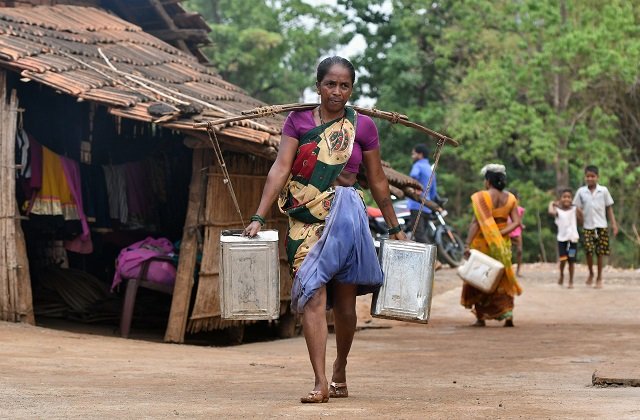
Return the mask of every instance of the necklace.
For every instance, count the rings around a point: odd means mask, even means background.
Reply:
[[[328,152],[329,156],[331,156],[333,151],[333,147],[326,135],[325,131],[323,129],[322,133],[322,137],[323,136],[328,148]],[[346,115],[346,111],[345,111],[342,116],[341,126],[340,127],[339,131],[332,131],[329,137],[333,137],[335,133],[340,133],[340,135],[344,135],[343,130],[344,123]],[[318,114],[321,124],[324,125],[325,123],[324,119],[323,119],[320,106],[318,108]]]

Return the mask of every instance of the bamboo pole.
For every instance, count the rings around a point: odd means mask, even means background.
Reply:
[[[300,110],[308,110],[316,107],[320,104],[314,103],[306,104],[290,104],[266,106],[243,111],[241,115],[206,122],[194,123],[194,128],[205,128],[211,126],[215,128],[222,128],[229,123],[247,119],[252,119],[261,118],[279,113]],[[368,116],[383,119],[391,122],[400,124],[415,129],[428,135],[436,140],[445,142],[456,147],[460,145],[456,140],[409,120],[407,116],[399,113],[379,110],[374,108],[370,109],[356,106],[350,106],[355,110],[360,113]]]
[[[203,205],[202,201],[203,193],[206,189],[207,176],[202,170],[208,166],[211,155],[207,149],[193,149],[192,174],[189,190],[188,207],[180,250],[180,254],[169,319],[164,339],[164,342],[183,343],[188,318],[188,314],[194,280],[194,272],[198,247],[198,223]]]
[[[12,169],[14,156],[8,153],[7,137],[7,128],[6,91],[6,72],[0,69],[0,185],[4,185],[11,173]],[[4,246],[0,248],[0,320],[9,321],[13,321],[13,309],[11,303],[10,281],[9,276],[10,272],[7,259],[7,247]],[[0,188],[0,240],[6,243],[7,229],[8,222],[14,222],[9,217],[7,192],[10,188]]]

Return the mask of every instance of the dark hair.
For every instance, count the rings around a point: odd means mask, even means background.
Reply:
[[[502,173],[487,171],[485,174],[485,178],[489,183],[493,187],[501,191],[506,187],[506,175]]]
[[[559,196],[562,196],[563,194],[568,192],[569,193],[572,195],[573,195],[572,189],[568,188],[564,187],[566,188],[560,188],[558,191]]]
[[[340,65],[346,68],[350,73],[352,84],[355,84],[355,69],[352,63],[348,60],[342,57],[338,56],[333,56],[323,59],[319,64],[317,68],[317,83],[321,82],[329,71],[333,65]]]
[[[587,172],[591,172],[596,174],[597,176],[599,173],[599,171],[597,166],[593,165],[587,165],[585,169],[585,175]]]
[[[519,200],[519,198],[520,200],[519,193],[516,189],[512,189],[510,192]]]
[[[421,143],[414,146],[413,149],[415,152],[423,155],[423,157],[427,157],[429,155],[429,151],[426,145]]]

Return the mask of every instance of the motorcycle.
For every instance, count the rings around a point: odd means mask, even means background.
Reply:
[[[464,258],[464,243],[458,233],[451,226],[447,224],[445,218],[447,214],[446,209],[442,212],[434,211],[431,213],[423,213],[421,217],[424,217],[427,227],[427,231],[428,243],[436,245],[438,259],[443,263],[456,267],[462,263]],[[379,209],[372,207],[367,207],[369,226],[376,248],[379,248],[380,240],[388,237],[387,231],[388,227],[385,222],[382,213]],[[411,220],[411,216],[408,206],[407,200],[398,200],[393,203],[395,212],[402,229],[410,239],[412,229]],[[446,204],[447,199],[438,199],[437,203],[441,208]]]

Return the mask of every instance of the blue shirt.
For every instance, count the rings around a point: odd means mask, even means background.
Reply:
[[[432,172],[430,163],[428,159],[424,158],[415,161],[410,172],[410,176],[418,181],[422,185],[423,195]],[[434,178],[429,192],[425,199],[434,201],[437,194],[436,178],[434,174]],[[412,199],[408,199],[408,210],[419,210],[421,203]],[[422,207],[424,213],[431,213],[431,211],[426,205]]]

